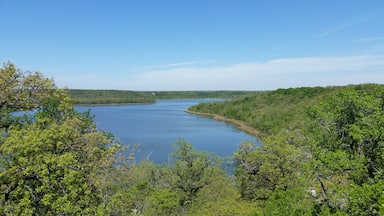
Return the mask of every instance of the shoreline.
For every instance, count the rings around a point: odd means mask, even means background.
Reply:
[[[193,99],[214,100],[228,100],[225,98],[191,98],[185,97],[187,98],[172,98],[166,99],[168,98],[161,99],[157,99],[153,101],[143,102],[133,102],[111,103],[74,103],[73,106],[111,106],[130,105],[149,105],[158,103],[158,100],[188,100]]]
[[[227,118],[223,116],[215,114],[199,112],[187,110],[184,111],[184,112],[196,115],[198,115],[211,118],[215,120],[220,121],[234,125],[237,129],[241,130],[250,135],[253,136],[258,139],[262,138],[267,136],[268,135],[250,126],[243,121],[229,118]]]
[[[74,107],[79,106],[115,106],[132,105],[148,105],[155,104],[158,102],[139,102],[137,103],[102,103],[88,104],[84,103],[86,104],[81,103],[77,104],[73,104]]]

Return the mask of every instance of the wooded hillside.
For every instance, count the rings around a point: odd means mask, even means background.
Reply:
[[[236,169],[235,174],[242,199],[249,200],[259,207],[262,215],[384,215],[384,85],[366,84],[340,87],[279,89],[275,91],[258,93],[230,101],[202,104],[191,107],[192,111],[222,115],[228,118],[243,120],[248,124],[268,134],[262,139],[264,145],[260,148],[253,143],[243,143],[234,154]]]
[[[236,98],[230,101],[199,104],[189,108],[189,111],[205,113],[217,114],[227,118],[241,120],[253,127],[267,134],[272,134],[277,132],[284,128],[288,128],[293,121],[302,120],[307,109],[309,107],[323,100],[327,97],[348,88],[353,89],[370,89],[374,87],[374,85],[357,85],[359,86],[339,87],[308,87],[284,89],[280,89],[273,91],[264,91]]]

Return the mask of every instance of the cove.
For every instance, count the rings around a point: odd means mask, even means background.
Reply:
[[[218,101],[223,99],[177,99],[175,100],[159,100],[154,104],[127,105],[77,106],[75,110],[82,111],[86,111],[90,109],[91,113],[95,115],[95,119],[98,129],[104,130],[113,134],[119,139],[122,144],[132,146],[136,144],[140,146],[138,150],[135,154],[136,161],[144,160],[149,160],[158,163],[164,163],[168,162],[168,156],[173,150],[172,146],[178,139],[182,139],[192,144],[196,150],[210,152],[223,157],[232,156],[239,144],[248,140],[256,143],[256,138],[251,136],[229,124],[209,118],[183,112],[189,107],[200,103]]]

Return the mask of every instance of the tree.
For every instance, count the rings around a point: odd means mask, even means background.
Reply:
[[[2,164],[0,168],[0,214],[34,215],[95,214],[101,202],[99,190],[97,170],[112,166],[113,157],[119,146],[110,145],[113,141],[113,137],[103,131],[98,131],[89,113],[79,113],[74,110],[65,91],[56,89],[51,81],[44,78],[39,74],[32,76],[25,76],[10,63],[1,72],[2,77],[11,77],[2,81],[2,91],[6,93],[2,98],[2,116],[10,115],[10,111],[35,109],[34,113],[30,114],[30,121],[9,124],[2,122],[2,127],[8,131],[2,135],[0,146],[0,160]],[[7,84],[8,80],[14,84]]]
[[[282,132],[274,136],[264,139],[262,146],[257,146],[257,144],[249,142],[242,143],[236,151],[234,155],[235,163],[236,167],[235,174],[239,185],[242,198],[250,200],[267,200],[274,191],[285,191],[299,183],[299,177],[302,172],[302,167],[310,155],[305,148],[300,146],[300,136],[291,132]]]
[[[56,87],[51,79],[44,78],[40,72],[23,72],[15,67],[13,63],[7,62],[0,70],[0,129],[7,129],[11,125],[16,123],[19,118],[12,116],[11,113],[17,111],[27,111],[41,107],[44,101],[50,99]]]
[[[384,155],[384,111],[383,102],[384,88],[381,86],[373,86],[372,92],[368,91],[348,89],[313,107],[309,112],[312,123],[310,132],[316,136],[314,139],[317,140],[317,145],[330,151],[342,150],[347,151],[349,155],[358,155],[365,158],[368,174],[371,177],[384,168],[384,163],[382,155]]]
[[[298,184],[284,191],[281,190],[273,192],[267,201],[265,202],[264,213],[263,215],[277,215],[286,216],[291,215],[289,216],[304,215],[315,215],[313,209],[315,205],[314,200],[310,198],[310,192],[309,194],[303,185]]]
[[[308,129],[308,133],[311,137],[311,149],[313,156],[312,164],[315,181],[322,197],[319,203],[323,205],[323,209],[328,209],[332,213],[341,211],[350,215],[373,215],[383,210],[381,194],[372,192],[378,188],[382,188],[382,183],[384,167],[384,106],[384,90],[382,85],[367,85],[347,88],[339,93],[332,96],[310,109],[308,113],[310,118]]]
[[[179,140],[175,145],[176,147],[173,153],[172,152],[170,183],[171,187],[179,193],[180,195],[181,206],[186,206],[194,202],[194,198],[197,196],[198,192],[213,181],[214,181],[216,171],[220,165],[218,158],[210,154],[204,152],[200,152],[193,149],[191,144],[183,140]]]
[[[149,205],[147,211],[146,210],[145,215],[162,215],[166,216],[179,215],[180,203],[179,197],[177,193],[169,188],[167,189],[156,188],[153,193],[152,192],[148,199]]]
[[[254,204],[248,201],[241,199],[239,191],[238,191],[233,178],[231,178],[223,172],[216,172],[214,181],[213,181],[200,190],[195,198],[187,215],[207,215],[205,216],[213,215],[256,215],[256,209]]]
[[[375,183],[371,182],[364,183],[362,186],[353,184],[348,188],[349,198],[349,206],[347,211],[349,215],[384,215],[384,179],[377,179]]]

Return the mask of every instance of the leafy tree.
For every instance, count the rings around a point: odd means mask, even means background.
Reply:
[[[140,181],[145,181],[142,173],[146,172],[147,168],[142,170],[137,167],[134,160],[134,153],[136,148],[132,149],[129,155],[127,155],[127,148],[119,148],[115,158],[113,158],[113,166],[106,167],[102,167],[96,170],[97,182],[96,184],[99,186],[99,195],[101,199],[101,203],[98,209],[98,215],[122,215],[135,211],[140,213],[138,209],[140,205],[139,200],[148,194],[143,190],[142,195],[134,199],[137,194],[136,186],[138,179],[143,179]]]
[[[191,144],[183,140],[180,140],[175,144],[176,148],[172,154],[171,161],[171,173],[170,184],[172,188],[180,194],[181,207],[187,206],[193,203],[195,198],[200,190],[211,183],[215,179],[215,175],[216,171],[220,165],[220,163],[217,158],[209,154],[204,152],[200,152],[193,149]]]
[[[30,121],[10,124],[2,122],[2,126],[8,130],[2,136],[0,147],[0,160],[2,164],[0,168],[0,214],[33,215],[54,215],[95,214],[101,202],[99,190],[97,170],[104,169],[111,166],[114,154],[117,146],[109,145],[113,140],[112,136],[106,133],[98,131],[89,113],[79,113],[74,110],[67,95],[64,91],[55,89],[50,80],[44,78],[39,74],[24,76],[9,63],[1,72],[2,77],[9,77],[11,84],[2,85],[2,90],[6,93],[2,99],[2,117],[10,115],[10,111],[36,109],[34,113],[30,114]],[[7,80],[2,80],[2,84],[7,83]]]
[[[371,193],[373,188],[381,188],[383,176],[384,135],[383,94],[384,96],[383,86],[375,85],[365,85],[367,86],[350,87],[318,104],[309,110],[310,123],[308,132],[312,137],[312,145],[311,149],[314,156],[312,162],[314,177],[318,190],[322,196],[319,203],[323,205],[322,210],[328,208],[330,213],[343,212],[352,215],[375,215],[383,209],[380,193]]]
[[[242,143],[234,155],[236,165],[236,169],[235,173],[238,181],[242,197],[249,200],[267,200],[274,191],[285,191],[299,183],[298,178],[302,172],[303,163],[308,160],[309,154],[304,148],[299,146],[302,141],[293,137],[289,132],[283,132],[274,136],[264,139],[262,146],[258,146],[254,143],[248,142]]]
[[[18,118],[11,115],[12,112],[19,111],[25,111],[35,109],[41,107],[43,102],[49,98],[51,98],[52,92],[56,88],[52,80],[43,77],[41,73],[37,72],[23,72],[15,67],[13,63],[7,62],[0,70],[0,129],[7,129],[11,125],[17,122]]]
[[[315,203],[313,199],[311,199],[310,195],[307,191],[303,185],[298,184],[284,191],[279,190],[272,193],[268,200],[266,201],[265,206],[263,210],[263,215],[279,215],[286,216],[290,215],[294,216],[299,215],[315,215],[314,209]]]
[[[224,172],[218,172],[215,176],[215,180],[208,185],[207,185],[199,191],[187,215],[213,215],[251,215],[256,214],[257,210],[253,203],[241,199],[239,191],[237,189],[233,179],[229,178]]]
[[[146,210],[145,215],[162,215],[166,216],[179,215],[180,203],[179,197],[177,193],[169,188],[167,189],[157,189],[150,195],[148,200],[150,204],[149,205],[148,209]]]
[[[365,183],[361,186],[353,184],[348,188],[349,200],[349,206],[347,210],[348,215],[384,215],[384,179],[379,179],[374,182],[369,182]]]
[[[334,96],[317,106],[311,109],[309,113],[312,120],[312,132],[316,135],[315,139],[318,145],[331,151],[342,150],[347,151],[349,155],[359,155],[365,158],[368,174],[372,178],[377,171],[383,170],[384,165],[383,156],[384,152],[384,127],[383,90],[382,86],[375,86],[373,95],[361,90],[348,89]]]

